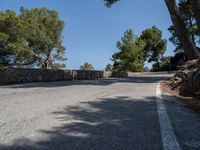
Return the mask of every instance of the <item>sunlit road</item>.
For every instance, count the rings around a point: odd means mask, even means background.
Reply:
[[[0,150],[16,149],[59,150],[122,150],[162,150],[163,148],[159,121],[158,118],[156,98],[156,90],[157,82],[166,78],[171,75],[143,75],[122,79],[107,79],[88,81],[73,81],[65,82],[39,83],[23,84],[7,86],[0,86]]]

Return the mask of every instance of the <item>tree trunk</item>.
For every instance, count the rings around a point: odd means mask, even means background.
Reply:
[[[160,68],[160,64],[158,60],[159,59],[156,59],[156,63],[158,68]]]
[[[200,0],[193,0],[193,4],[194,14],[197,24],[198,28],[198,32],[200,35]]]
[[[176,32],[178,36],[179,41],[184,50],[184,52],[188,60],[189,60],[200,57],[200,55],[197,49],[194,45],[191,39],[190,38],[189,32],[186,27],[183,20],[180,12],[177,7],[176,2],[175,0],[165,0],[165,2],[168,8],[173,24]]]
[[[45,59],[43,62],[43,66],[42,67],[43,69],[47,69],[48,67],[48,62],[49,58]]]
[[[48,64],[46,60],[43,65],[45,70],[46,69],[48,68]]]
[[[46,58],[43,63],[43,68],[46,69],[47,69],[49,64],[49,60],[51,59],[51,52],[49,50],[49,53],[48,53]]]

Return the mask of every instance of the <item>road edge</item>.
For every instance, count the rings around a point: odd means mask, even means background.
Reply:
[[[172,127],[171,124],[170,120],[167,113],[165,105],[162,98],[161,85],[162,84],[158,83],[156,89],[156,93],[157,109],[158,115],[160,126],[161,135],[163,147],[164,150],[181,150],[181,148],[175,135]]]

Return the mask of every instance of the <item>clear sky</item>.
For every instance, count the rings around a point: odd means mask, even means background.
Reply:
[[[132,28],[135,33],[139,35],[145,28],[151,27],[155,25],[161,29],[165,38],[168,39],[170,35],[167,29],[171,24],[171,20],[164,2],[164,0],[122,0],[111,8],[105,8],[103,0],[0,0],[0,10],[3,11],[7,9],[11,9],[18,12],[21,5],[27,8],[41,7],[45,7],[49,9],[54,9],[58,11],[61,19],[65,22],[65,28],[63,34],[63,45],[67,48],[66,55],[68,59],[66,62],[68,69],[78,69],[84,62],[88,62],[92,64],[97,69],[104,69],[105,65],[110,62],[110,59],[113,53],[117,51],[116,45],[116,41],[120,39],[126,29]],[[174,48],[172,44],[168,40],[168,45],[166,55],[171,55]]]

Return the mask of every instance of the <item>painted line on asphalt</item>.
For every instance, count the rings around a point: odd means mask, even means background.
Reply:
[[[157,108],[159,120],[161,133],[162,141],[163,145],[163,149],[166,150],[181,150],[181,148],[177,140],[172,127],[171,124],[170,120],[167,113],[165,105],[163,101],[161,92],[160,87],[160,83],[157,85],[156,92]]]

